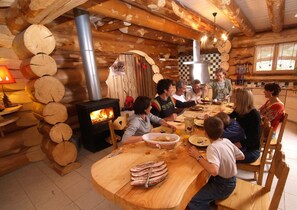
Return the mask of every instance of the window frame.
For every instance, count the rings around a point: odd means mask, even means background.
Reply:
[[[295,60],[295,64],[294,69],[290,70],[276,70],[277,68],[277,62],[279,50],[279,46],[283,44],[288,44],[290,43],[297,44],[297,42],[287,42],[287,43],[269,44],[255,46],[254,53],[253,75],[262,75],[264,74],[283,75],[295,73],[293,72],[296,71],[297,65],[297,56],[296,54]],[[271,70],[257,71],[256,67],[257,65],[257,48],[263,46],[274,46],[274,50],[272,58],[272,68]]]

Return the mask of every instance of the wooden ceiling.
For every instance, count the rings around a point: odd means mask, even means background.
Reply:
[[[243,34],[247,36],[254,36],[256,33],[266,31],[280,32],[285,28],[297,27],[297,18],[294,16],[297,11],[297,0],[252,0],[248,1],[244,0],[88,0],[55,0],[2,0],[0,3],[0,13],[6,14],[6,21],[14,21],[22,16],[29,22],[46,24],[50,27],[73,18],[72,8],[77,7],[86,10],[90,13],[92,25],[99,31],[104,32],[108,32],[119,31],[123,33],[144,38],[164,41],[181,45],[189,43],[194,39],[199,39],[205,34],[210,34],[226,32],[230,35],[239,34]],[[214,24],[212,12],[217,12],[216,25]],[[22,25],[14,30],[22,30]],[[0,22],[5,22],[4,18],[0,18]],[[37,4],[39,7],[34,10]],[[231,26],[235,26],[234,30]]]

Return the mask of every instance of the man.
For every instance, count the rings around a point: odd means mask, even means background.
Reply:
[[[182,102],[186,102],[185,94],[186,90],[186,85],[187,85],[185,81],[183,80],[179,80],[176,84],[176,92],[174,93],[173,98]]]
[[[186,99],[187,101],[192,100],[199,101],[204,98],[207,94],[208,88],[207,90],[207,86],[205,86],[202,88],[199,80],[198,79],[194,79],[196,80],[193,80],[192,85],[192,89],[186,93]]]
[[[215,73],[216,77],[216,79],[208,84],[211,86],[213,94],[213,100],[218,100],[220,101],[227,100],[231,97],[232,91],[232,87],[231,80],[225,78],[225,73],[223,69],[219,68],[220,69],[217,69]]]
[[[168,79],[162,79],[158,82],[157,87],[157,91],[158,95],[152,102],[152,106],[151,113],[162,118],[167,121],[174,121],[177,116],[176,112],[174,114],[175,108],[175,107],[180,108],[185,108],[190,107],[196,105],[196,101],[182,102],[178,100],[177,100],[172,97],[174,91],[173,82],[172,80]]]

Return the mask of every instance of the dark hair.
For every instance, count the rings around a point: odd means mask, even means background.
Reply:
[[[169,90],[170,85],[174,84],[173,83],[173,81],[169,79],[161,79],[157,84],[157,93],[160,95],[164,93],[164,90]]]
[[[137,114],[146,114],[145,111],[145,110],[151,106],[151,99],[149,97],[143,96],[138,96],[135,101],[134,104],[133,108],[136,115]]]
[[[276,83],[268,83],[264,85],[264,89],[267,91],[268,91],[272,92],[272,96],[279,96],[279,94],[281,91],[281,90],[280,86]]]
[[[192,81],[192,85],[199,84],[201,83],[200,80],[196,79]]]
[[[230,119],[229,115],[224,112],[219,112],[219,113],[215,115],[217,117],[221,119],[224,125],[224,129],[225,128],[229,125],[231,120]]]
[[[224,125],[221,119],[217,117],[209,117],[204,120],[204,128],[209,138],[213,140],[218,140],[216,139],[220,138],[223,133],[224,129]]]
[[[178,80],[180,81],[176,82],[176,89],[180,89],[185,85],[187,85],[187,83],[183,80]]]

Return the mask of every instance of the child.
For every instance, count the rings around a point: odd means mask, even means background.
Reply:
[[[243,129],[236,120],[232,119],[230,119],[229,115],[223,112],[220,112],[215,116],[221,119],[224,125],[224,131],[221,137],[221,138],[225,138],[229,139],[232,143],[243,141],[247,138]]]
[[[201,190],[197,192],[188,205],[189,210],[204,209],[210,209],[209,203],[218,199],[224,199],[230,195],[233,191],[236,185],[236,179],[235,175],[237,174],[236,160],[240,160],[244,159],[243,153],[230,141],[228,139],[220,138],[224,130],[224,126],[222,120],[217,117],[210,117],[204,120],[204,127],[205,131],[211,142],[206,151],[206,159],[201,156],[197,148],[193,146],[189,149],[189,155],[196,159],[203,168],[210,173],[211,176],[208,182]]]

